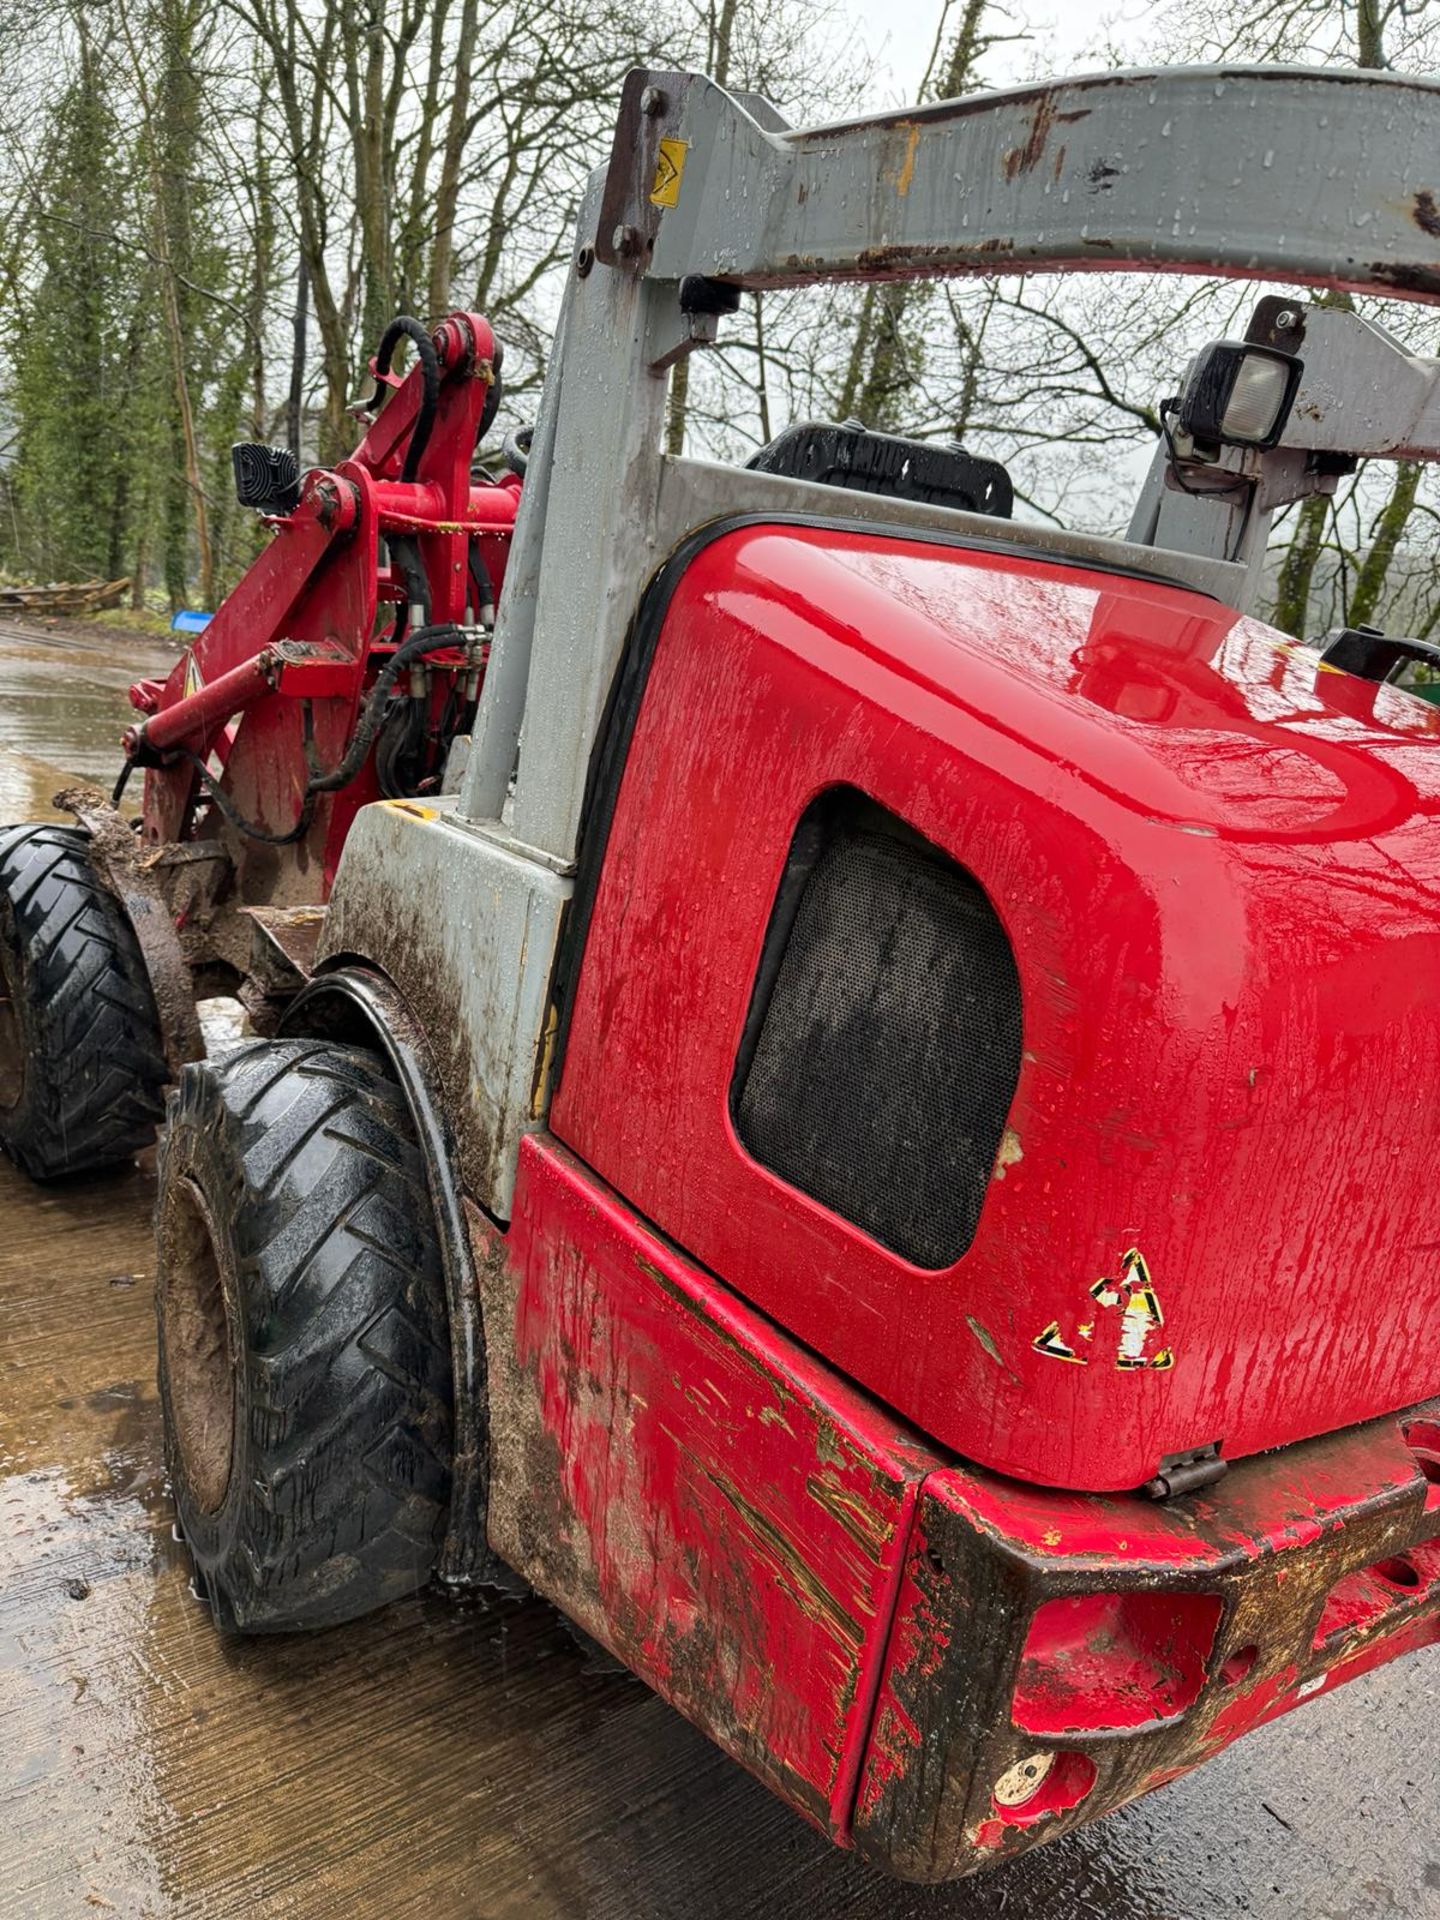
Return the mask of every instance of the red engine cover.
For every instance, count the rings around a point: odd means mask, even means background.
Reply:
[[[1333,673],[1262,625],[1180,589],[1014,557],[854,532],[760,527],[716,538],[687,567],[668,605],[624,772],[585,948],[552,1123],[560,1137],[692,1256],[929,1434],[982,1465],[1047,1484],[1103,1491],[1138,1486],[1170,1455],[1218,1441],[1230,1457],[1262,1450],[1410,1404],[1440,1387],[1429,1335],[1440,1308],[1440,1232],[1432,1219],[1440,1055],[1440,716],[1412,697]],[[971,870],[987,890],[1013,942],[1023,994],[1024,1058],[1007,1135],[972,1246],[949,1270],[921,1271],[757,1164],[735,1136],[727,1099],[768,920],[797,821],[817,794],[841,782],[865,791]]]

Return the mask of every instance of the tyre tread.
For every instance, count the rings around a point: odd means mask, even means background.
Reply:
[[[117,901],[105,890],[89,861],[87,836],[78,828],[49,823],[0,833],[0,892],[8,900],[24,965],[25,1016],[30,1032],[26,1086],[19,1105],[0,1118],[0,1143],[32,1178],[47,1179],[122,1163],[153,1142],[163,1108],[167,1069],[161,1032],[140,947]]]
[[[247,1409],[242,1486],[212,1547],[203,1521],[186,1512],[182,1462],[170,1458],[182,1524],[221,1626],[257,1631],[327,1626],[423,1586],[434,1566],[448,1509],[451,1372],[447,1308],[425,1172],[402,1096],[376,1054],[330,1043],[279,1040],[184,1070],[161,1154],[161,1182],[222,1159],[230,1177],[229,1219],[246,1328]],[[376,1207],[397,1224],[395,1244],[356,1229],[355,1215]]]

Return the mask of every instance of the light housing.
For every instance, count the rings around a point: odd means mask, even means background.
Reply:
[[[1205,347],[1195,360],[1179,402],[1178,418],[1181,431],[1199,445],[1230,445],[1267,449],[1276,445],[1288,420],[1303,371],[1301,360],[1274,348],[1224,340]]]
[[[1035,1611],[1022,1652],[1011,1708],[1015,1728],[1034,1735],[1054,1737],[1086,1733],[1115,1733],[1178,1718],[1200,1697],[1224,1609],[1222,1594],[1209,1590],[1170,1590],[1158,1587],[1071,1593],[1047,1599]]]

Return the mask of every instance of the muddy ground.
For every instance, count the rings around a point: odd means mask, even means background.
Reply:
[[[170,1537],[154,1383],[149,1184],[142,1172],[36,1190],[0,1161],[0,1920],[96,1915],[464,1920],[516,1915],[614,1920],[852,1920],[1200,1920],[1229,1914],[1359,1920],[1440,1914],[1440,1661],[1432,1651],[1377,1673],[1252,1736],[1195,1775],[990,1877],[935,1892],[900,1888],[830,1848],[635,1682],[591,1672],[543,1603],[463,1610],[427,1597],[321,1638],[222,1643],[189,1591],[184,1552]],[[46,631],[0,623],[0,818],[34,817],[65,772],[97,778],[114,771],[127,683],[164,665],[165,649],[73,626]]]

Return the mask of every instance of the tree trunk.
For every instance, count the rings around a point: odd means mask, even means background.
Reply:
[[[134,458],[135,438],[133,423],[120,442],[116,464],[116,482],[112,508],[106,571],[108,579],[118,578],[125,568],[124,555],[132,524],[132,507],[138,461]],[[136,393],[145,356],[146,332],[144,303],[137,299],[127,329],[124,355],[125,393],[132,398]],[[137,574],[136,588],[144,592]]]
[[[1322,547],[1325,528],[1330,509],[1330,498],[1316,495],[1305,499],[1297,514],[1295,529],[1281,569],[1273,615],[1273,623],[1299,640],[1305,637],[1314,572]],[[1327,288],[1315,303],[1319,306],[1353,312],[1353,300],[1347,292]]]
[[[914,290],[908,282],[897,282],[867,289],[868,326],[861,327],[870,344],[860,380],[848,410],[867,427],[888,431],[902,424],[897,402],[915,380],[908,361],[904,329]]]
[[[757,290],[754,295],[755,315],[755,330],[757,353],[757,392],[762,445],[768,444],[773,436],[769,397],[768,368],[764,322],[763,293]]]
[[[689,356],[677,360],[671,371],[664,443],[664,450],[668,456],[677,457],[683,455],[688,404]]]
[[[842,418],[856,417],[869,427],[889,429],[901,424],[896,402],[914,380],[907,359],[904,322],[918,290],[906,281],[867,288],[838,412]],[[956,35],[942,63],[938,41],[921,93],[922,101],[957,98],[975,83],[974,69],[987,44],[981,29],[990,0],[966,0]]]
[[[454,255],[454,236],[474,70],[474,49],[478,28],[478,0],[463,0],[449,114],[435,201],[434,228],[427,299],[429,316],[436,321],[450,308]]]
[[[1394,557],[1414,508],[1422,470],[1420,462],[1402,461],[1397,466],[1389,498],[1379,517],[1370,547],[1360,568],[1347,610],[1347,622],[1353,625],[1370,623],[1380,606]]]
[[[1379,69],[1386,67],[1386,59],[1383,41],[1384,15],[1383,0],[1358,0],[1356,33],[1357,37],[1357,65],[1362,68]]]
[[[394,300],[389,225],[389,193],[384,146],[384,65],[385,59],[384,0],[371,0],[358,27],[360,45],[352,39],[350,55],[354,83],[351,94],[356,166],[356,211],[363,247],[361,321],[366,352],[373,350],[391,317]]]
[[[176,470],[183,470],[183,483],[167,488],[165,568],[167,590],[175,607],[182,605],[187,592],[188,558],[185,522],[187,501],[195,535],[202,598],[207,608],[214,604],[215,573],[200,452],[190,386],[193,321],[191,313],[192,203],[198,147],[199,108],[196,47],[198,11],[185,0],[169,0],[154,16],[159,31],[161,71],[158,99],[152,95],[143,58],[123,8],[119,10],[142,112],[142,138],[151,194],[151,223],[161,280],[161,307],[173,384],[172,443]]]
[[[1316,495],[1306,499],[1298,510],[1296,525],[1281,568],[1272,617],[1274,625],[1298,639],[1304,639],[1313,576],[1322,546],[1330,504],[1328,497]]]
[[[989,0],[967,0],[957,34],[931,97],[937,100],[957,98],[975,83],[974,69],[986,46],[981,28]]]
[[[268,156],[264,148],[262,132],[257,125],[256,152],[256,217],[253,238],[254,261],[246,314],[249,339],[250,431],[255,441],[265,440],[267,432],[266,362],[264,348],[265,317],[269,299],[275,247],[275,201]]]

